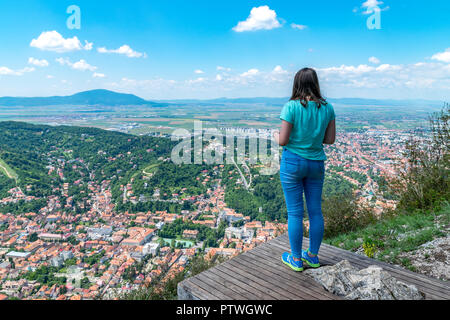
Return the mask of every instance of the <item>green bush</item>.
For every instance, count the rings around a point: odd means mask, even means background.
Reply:
[[[422,141],[412,135],[406,145],[404,156],[407,161],[402,167],[398,168],[399,176],[392,180],[391,187],[399,196],[400,200],[397,208],[409,211],[416,209],[439,209],[440,205],[443,200],[450,199],[450,182],[449,178],[450,158],[449,150],[450,146],[450,131],[449,127],[450,111],[450,105],[446,104],[442,110],[429,116],[429,120],[431,135],[431,141]]]
[[[351,192],[346,195],[326,197],[322,205],[322,209],[324,218],[325,229],[324,230],[324,238],[329,238],[360,229],[376,221],[373,211],[369,208],[360,206],[356,203],[356,198]]]

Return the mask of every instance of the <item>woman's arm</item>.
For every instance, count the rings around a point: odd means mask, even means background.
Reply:
[[[293,125],[293,124],[290,123],[284,120],[282,120],[281,132],[275,131],[274,134],[274,138],[277,143],[281,146],[285,146],[288,144]]]
[[[331,120],[326,130],[323,143],[326,144],[330,144],[330,145],[335,143],[336,131],[335,120]]]

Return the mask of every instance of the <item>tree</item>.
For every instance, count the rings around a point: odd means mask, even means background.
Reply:
[[[36,232],[33,233],[28,236],[28,241],[30,242],[34,242],[38,240],[38,236]]]
[[[421,139],[411,135],[407,144],[404,156],[407,160],[406,165],[399,165],[397,169],[399,176],[391,180],[391,189],[399,195],[400,199],[398,207],[408,211],[415,208],[422,209],[434,209],[439,208],[442,201],[450,198],[450,177],[449,173],[450,163],[450,126],[449,122],[450,116],[450,104],[445,104],[441,111],[433,114],[429,116],[429,127],[431,134],[431,139]]]

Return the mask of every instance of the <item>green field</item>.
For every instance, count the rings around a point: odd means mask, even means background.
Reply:
[[[177,128],[194,130],[194,121],[202,121],[203,128],[236,127],[272,129],[279,127],[280,123],[279,117],[283,104],[259,103],[212,103],[199,102],[177,104],[161,107],[115,107],[63,106],[33,107],[0,107],[0,121],[10,120],[31,122],[37,124],[89,126],[141,135],[152,133],[170,134]],[[438,110],[433,106],[399,106],[375,105],[371,106],[347,105],[335,103],[334,107],[339,127],[343,130],[351,131],[365,129],[411,129],[425,126],[429,113]]]
[[[13,179],[17,181],[18,177],[17,173],[11,168],[1,159],[0,160],[0,172],[7,176],[8,178]]]

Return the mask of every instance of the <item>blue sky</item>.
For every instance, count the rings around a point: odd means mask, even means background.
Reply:
[[[71,94],[79,91],[100,88],[133,93],[148,99],[206,98],[227,97],[289,96],[292,79],[298,69],[307,66],[317,68],[325,96],[331,97],[402,98],[449,99],[450,94],[450,1],[444,0],[419,1],[389,0],[247,1],[243,0],[211,1],[196,0],[148,1],[87,1],[81,0],[61,1],[1,1],[0,10],[0,96],[42,96]],[[70,15],[66,11],[70,5],[79,6],[81,14],[81,29],[68,29],[66,22]],[[380,28],[369,30],[366,22],[379,8]]]

